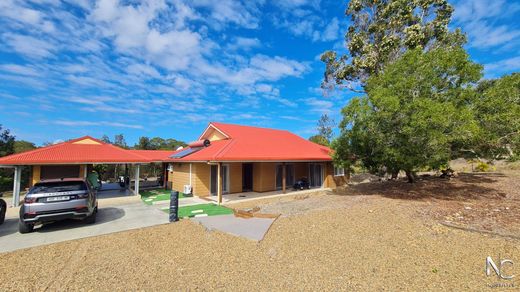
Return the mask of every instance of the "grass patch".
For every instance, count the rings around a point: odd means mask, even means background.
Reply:
[[[179,218],[192,217],[196,215],[203,214],[207,214],[207,216],[226,215],[233,214],[233,210],[222,206],[219,206],[215,204],[210,203],[208,204],[202,204],[187,206],[179,207],[178,216]],[[170,209],[166,208],[161,210],[165,211],[164,212],[168,213]],[[202,209],[202,212],[197,212],[193,213],[193,211],[197,211]]]
[[[152,190],[142,191],[140,192],[141,198],[144,203],[148,205],[152,205],[154,202],[161,201],[165,201],[170,200],[170,196],[171,190],[158,189],[156,190]],[[179,199],[188,197],[186,195],[180,192],[179,193]]]

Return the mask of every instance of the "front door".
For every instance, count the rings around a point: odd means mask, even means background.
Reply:
[[[246,163],[242,164],[242,176],[243,174],[242,183],[243,181],[242,191],[245,192],[252,191],[253,189],[253,164],[251,163]]]

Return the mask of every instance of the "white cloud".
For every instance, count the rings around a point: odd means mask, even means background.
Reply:
[[[0,70],[5,71],[5,72],[14,74],[30,76],[39,76],[40,74],[36,69],[30,66],[26,66],[14,64],[3,64],[1,65],[0,66]]]
[[[231,50],[249,50],[253,48],[256,48],[261,46],[261,41],[257,38],[256,38],[237,37],[232,43],[227,46]]]
[[[84,126],[106,126],[123,128],[142,129],[143,129],[143,126],[139,125],[124,123],[114,122],[102,121],[98,121],[94,122],[92,121],[62,120],[58,120],[50,122],[52,123],[63,126],[77,127]]]
[[[258,16],[259,12],[258,6],[264,3],[261,1],[247,0],[243,2],[234,0],[222,0],[218,1],[210,0],[195,0],[191,3],[196,7],[208,9],[210,12],[210,18],[216,21],[222,25],[229,23],[235,24],[250,29],[258,28],[259,20]]]
[[[6,43],[16,52],[28,57],[39,58],[49,57],[52,56],[52,52],[57,49],[54,45],[44,40],[40,39],[30,36],[11,33],[4,33],[3,37]]]
[[[455,10],[453,18],[456,24],[462,26],[462,29],[468,34],[469,46],[480,49],[502,48],[507,49],[515,49],[520,42],[520,28],[506,24],[502,21],[512,19],[517,16],[517,12],[520,11],[520,3],[509,2],[502,0],[491,1],[483,0],[470,0],[468,1],[459,1],[455,3]]]
[[[326,27],[320,39],[323,41],[333,41],[338,39],[339,35],[339,30],[340,28],[339,21],[336,17],[332,19],[332,20]]]
[[[508,59],[505,59],[495,62],[484,64],[484,68],[486,73],[489,77],[495,78],[504,73],[512,72],[516,72],[520,71],[520,56],[516,56]]]
[[[308,105],[308,110],[313,112],[322,113],[329,113],[331,112],[334,105],[332,101],[328,100],[323,99],[325,98],[320,99],[314,98],[308,98],[303,101]]]

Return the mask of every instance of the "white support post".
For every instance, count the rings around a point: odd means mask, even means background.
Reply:
[[[140,165],[138,164],[136,165],[135,178],[134,193],[135,195],[139,195],[139,183],[140,169]]]
[[[189,166],[189,184],[191,187],[192,183],[192,163],[190,163]]]
[[[16,166],[14,169],[14,175],[13,194],[13,198],[12,205],[13,207],[17,207],[19,206],[20,196],[21,173],[22,167],[20,166]]]
[[[82,178],[86,179],[88,174],[88,165],[84,165],[84,177]]]

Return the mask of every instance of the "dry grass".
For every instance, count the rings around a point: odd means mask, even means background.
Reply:
[[[446,187],[434,180],[420,182],[417,186],[399,185],[393,183],[358,185],[348,193],[355,195],[327,194],[307,196],[291,201],[264,202],[259,205],[261,212],[282,213],[263,240],[259,243],[217,232],[209,232],[199,225],[187,220],[172,224],[84,239],[2,254],[0,258],[0,290],[227,290],[301,290],[336,289],[347,290],[485,290],[490,285],[501,281],[494,277],[486,277],[484,273],[486,256],[509,258],[520,263],[520,241],[449,228],[436,223],[438,218],[425,211],[439,205],[440,210],[453,203],[495,200],[502,201],[510,195],[501,188],[512,182],[506,178],[492,177],[493,182],[485,182],[479,187],[489,189],[467,189],[466,181],[475,177],[461,177],[459,181],[449,181]],[[449,189],[459,190],[449,197]],[[516,274],[520,276],[520,270],[515,266]]]

